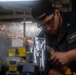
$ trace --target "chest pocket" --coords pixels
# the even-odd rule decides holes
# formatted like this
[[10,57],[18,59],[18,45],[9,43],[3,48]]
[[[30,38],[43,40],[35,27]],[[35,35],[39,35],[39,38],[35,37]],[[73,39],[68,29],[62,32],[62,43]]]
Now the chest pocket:
[[66,38],[67,42],[67,44],[68,50],[71,50],[76,48],[76,25],[72,25],[71,28],[68,29]]
[[70,44],[76,41],[76,32],[75,32],[71,34],[66,38],[69,44]]

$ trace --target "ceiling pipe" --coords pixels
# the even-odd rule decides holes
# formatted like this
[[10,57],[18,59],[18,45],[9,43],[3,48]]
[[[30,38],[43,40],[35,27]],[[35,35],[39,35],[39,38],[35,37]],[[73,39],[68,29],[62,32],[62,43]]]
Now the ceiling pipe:
[[[0,15],[0,20],[9,19],[17,19],[18,18],[19,19],[24,17],[24,15],[22,14],[19,14],[15,15]],[[32,18],[31,14],[26,14],[26,18],[30,18],[31,19]]]

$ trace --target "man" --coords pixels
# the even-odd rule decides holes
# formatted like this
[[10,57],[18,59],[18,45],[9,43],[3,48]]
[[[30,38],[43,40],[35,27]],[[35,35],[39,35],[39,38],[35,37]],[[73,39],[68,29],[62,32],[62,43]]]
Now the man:
[[39,1],[33,8],[32,11],[32,15],[33,17],[37,22],[43,29],[40,35],[42,38],[45,34],[46,36],[45,35],[46,39],[47,44],[46,42],[46,44],[51,47],[56,51],[50,58],[47,58],[48,61],[46,62],[49,64],[46,64],[46,68],[45,72],[46,71],[48,75],[64,75],[64,73],[57,68],[65,65],[67,66],[72,70],[73,74],[74,75],[75,75],[76,69],[76,13],[74,12],[62,12],[58,10],[58,9],[53,6],[49,0],[41,0],[43,1]]

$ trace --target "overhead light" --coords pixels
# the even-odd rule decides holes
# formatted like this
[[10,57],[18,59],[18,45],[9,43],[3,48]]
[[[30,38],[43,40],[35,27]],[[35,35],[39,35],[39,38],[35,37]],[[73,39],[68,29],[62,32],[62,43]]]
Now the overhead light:
[[0,0],[0,2],[7,2],[18,1],[39,1],[37,0]]
[[[31,23],[33,22],[31,21],[25,21],[25,23]],[[24,23],[23,21],[20,23]]]
[[25,23],[32,23],[32,21],[25,21]]

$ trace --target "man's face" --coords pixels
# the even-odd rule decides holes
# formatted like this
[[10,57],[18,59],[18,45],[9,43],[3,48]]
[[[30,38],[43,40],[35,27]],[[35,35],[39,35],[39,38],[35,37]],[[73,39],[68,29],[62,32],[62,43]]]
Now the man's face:
[[42,20],[41,19],[40,23],[42,27],[47,33],[52,35],[56,35],[60,26],[61,20],[60,21],[60,16],[58,15],[56,11],[55,12],[48,16]]

